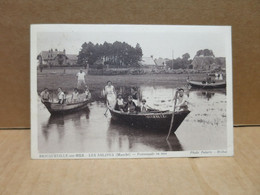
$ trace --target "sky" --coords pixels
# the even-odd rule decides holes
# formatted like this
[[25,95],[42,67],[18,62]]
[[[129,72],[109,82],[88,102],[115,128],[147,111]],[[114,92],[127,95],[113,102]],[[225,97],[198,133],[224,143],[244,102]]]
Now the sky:
[[145,26],[141,25],[132,26],[100,25],[70,25],[72,26],[66,25],[44,25],[39,27],[39,25],[35,27],[37,36],[37,55],[42,51],[47,51],[50,49],[57,49],[61,51],[65,49],[67,54],[78,54],[81,48],[81,45],[85,42],[89,42],[103,44],[105,41],[111,43],[116,41],[125,42],[135,47],[138,42],[143,50],[143,56],[148,57],[152,55],[156,58],[162,57],[163,58],[175,59],[182,56],[185,53],[189,53],[192,59],[198,50],[204,49],[208,49],[212,50],[216,57],[226,57],[226,46],[229,34],[226,32],[230,32],[228,27],[214,26],[209,27],[197,26],[167,26],[149,25]]

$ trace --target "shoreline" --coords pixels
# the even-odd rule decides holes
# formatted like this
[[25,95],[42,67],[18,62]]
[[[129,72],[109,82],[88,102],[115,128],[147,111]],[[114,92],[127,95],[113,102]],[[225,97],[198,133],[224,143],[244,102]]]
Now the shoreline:
[[[143,85],[152,86],[160,86],[171,87],[176,88],[185,86],[187,83],[186,79],[189,77],[194,80],[201,80],[205,78],[205,74],[146,74],[142,75],[86,75],[86,83],[91,91],[103,89],[108,81],[111,81],[115,87],[119,87],[124,86],[134,87]],[[37,75],[37,91],[40,92],[46,87],[51,90],[56,90],[59,86],[66,90],[72,89],[76,87],[77,83],[77,79],[75,74],[47,73],[42,73]]]

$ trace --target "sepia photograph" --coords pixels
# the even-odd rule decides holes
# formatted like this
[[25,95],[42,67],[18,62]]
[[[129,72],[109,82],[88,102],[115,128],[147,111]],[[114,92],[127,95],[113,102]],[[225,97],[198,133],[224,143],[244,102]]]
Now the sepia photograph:
[[36,24],[31,26],[31,155],[33,159],[77,159],[100,158],[148,158],[183,157],[233,156],[233,117],[232,94],[232,63],[231,26],[196,26],[154,25],[92,25]]

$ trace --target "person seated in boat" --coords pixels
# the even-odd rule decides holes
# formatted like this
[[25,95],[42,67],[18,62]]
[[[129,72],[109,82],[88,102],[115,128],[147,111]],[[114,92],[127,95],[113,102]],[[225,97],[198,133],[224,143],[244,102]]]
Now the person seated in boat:
[[116,94],[114,86],[113,86],[111,81],[108,81],[106,86],[105,87],[104,91],[105,93],[106,100],[108,104],[109,105],[114,109],[116,102]]
[[85,86],[85,100],[89,100],[91,98],[91,94],[88,87],[89,86]]
[[221,72],[219,75],[219,80],[223,80],[223,74]]
[[50,100],[50,96],[49,92],[47,88],[43,88],[45,89],[40,93],[41,101],[44,102],[49,102]]
[[144,99],[142,99],[140,106],[140,112],[144,113],[148,111],[148,109],[152,109],[147,105],[146,104],[146,100]]
[[137,106],[136,105],[133,101],[133,97],[131,95],[129,96],[128,97],[128,101],[125,105],[124,108],[124,112],[131,113],[136,113],[137,111]]
[[123,111],[124,107],[124,101],[121,94],[118,94],[118,97],[116,101],[115,110]]
[[212,83],[212,79],[210,75],[207,75],[206,81],[208,84]]
[[187,99],[184,94],[184,89],[180,88],[178,89],[178,93],[176,93],[177,97],[173,98],[176,99],[176,111],[180,111],[187,110],[188,108],[188,103]]
[[79,94],[78,89],[76,88],[74,88],[74,90],[72,94],[71,101],[73,103],[74,103],[78,102]]
[[60,104],[64,104],[66,99],[65,93],[62,91],[62,88],[58,88],[58,103]]

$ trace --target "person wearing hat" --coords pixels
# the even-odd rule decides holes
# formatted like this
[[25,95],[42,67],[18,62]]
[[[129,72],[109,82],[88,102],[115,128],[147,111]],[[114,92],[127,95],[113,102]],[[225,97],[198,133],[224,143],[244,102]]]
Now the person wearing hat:
[[149,109],[150,107],[146,105],[146,100],[144,99],[142,99],[140,106],[140,112],[142,112],[143,113],[148,111],[148,107]]
[[76,74],[77,80],[77,88],[80,89],[83,87],[84,89],[86,82],[85,81],[86,73],[82,71],[82,69],[80,69],[80,71]]

